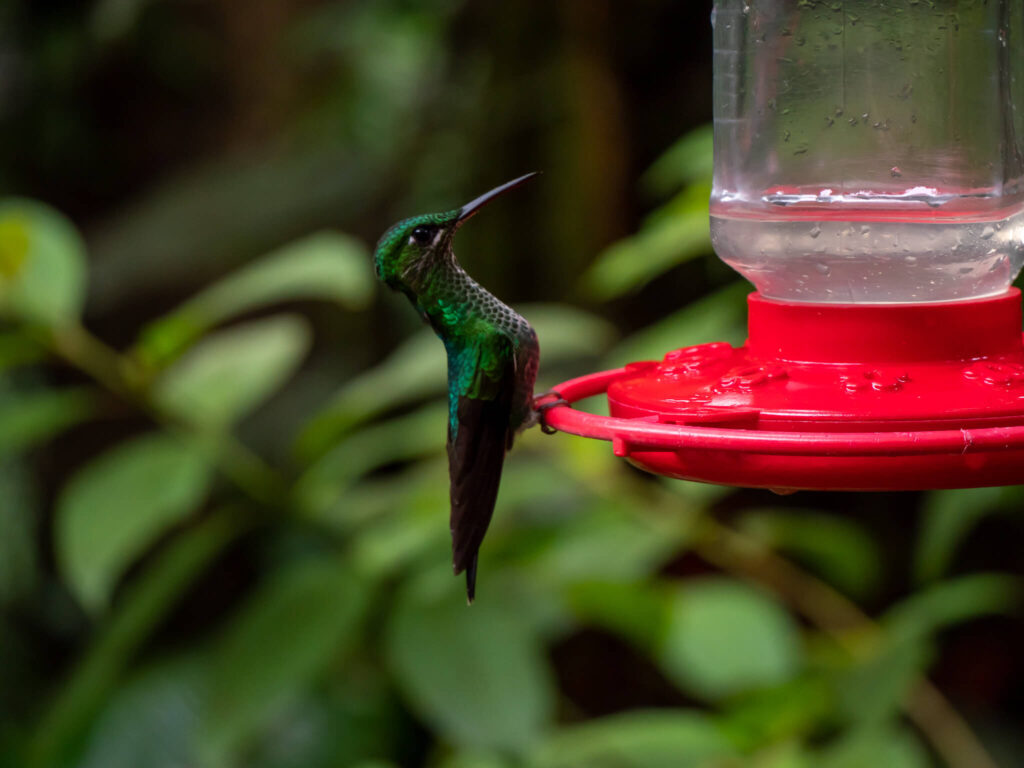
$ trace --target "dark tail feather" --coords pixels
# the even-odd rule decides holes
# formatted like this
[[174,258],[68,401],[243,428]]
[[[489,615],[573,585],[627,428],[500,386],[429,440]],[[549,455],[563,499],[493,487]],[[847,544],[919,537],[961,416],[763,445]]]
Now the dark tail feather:
[[475,596],[475,588],[478,559],[478,554],[474,554],[471,561],[465,571],[466,580],[467,602],[470,606],[474,602]]
[[450,521],[453,549],[453,563],[455,574],[466,572],[467,597],[471,603],[474,599],[476,571],[479,550],[493,513],[500,481],[507,442],[509,415],[508,394],[501,400],[485,400],[463,397],[458,400],[458,425],[454,435],[450,435],[448,445],[451,511]]

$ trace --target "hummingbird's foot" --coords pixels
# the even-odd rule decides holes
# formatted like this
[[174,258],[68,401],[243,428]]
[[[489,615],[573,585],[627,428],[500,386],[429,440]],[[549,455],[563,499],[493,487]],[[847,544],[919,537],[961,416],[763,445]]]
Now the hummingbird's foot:
[[[542,432],[550,435],[558,431],[545,423],[544,416],[547,411],[555,407],[564,406],[571,407],[571,403],[564,399],[558,391],[551,390],[540,395],[534,396],[534,406],[537,413]],[[546,399],[550,399],[546,402],[539,402]]]

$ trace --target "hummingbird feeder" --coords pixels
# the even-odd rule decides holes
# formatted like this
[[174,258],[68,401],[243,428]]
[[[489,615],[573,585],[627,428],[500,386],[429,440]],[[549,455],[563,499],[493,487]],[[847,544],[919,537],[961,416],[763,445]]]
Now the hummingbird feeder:
[[714,180],[710,232],[716,253],[758,288],[748,299],[748,341],[740,348],[717,341],[670,351],[659,361],[640,362],[567,381],[556,388],[567,403],[606,393],[610,417],[558,405],[544,413],[549,428],[611,441],[614,453],[651,472],[692,480],[772,489],[902,490],[1024,483],[1024,361],[1020,292],[1010,285],[1024,262],[1024,3],[1019,0],[716,0],[712,16],[714,32]]

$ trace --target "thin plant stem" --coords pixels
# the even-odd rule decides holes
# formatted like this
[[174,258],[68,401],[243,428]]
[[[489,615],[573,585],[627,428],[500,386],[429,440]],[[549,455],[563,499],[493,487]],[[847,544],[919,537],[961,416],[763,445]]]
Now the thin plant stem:
[[289,494],[289,484],[277,471],[228,432],[209,432],[160,408],[151,397],[149,376],[130,357],[121,355],[80,325],[71,325],[58,330],[43,341],[56,356],[85,373],[106,389],[145,413],[168,430],[212,448],[222,474],[251,499],[261,504],[278,506],[286,504]]
[[127,589],[117,612],[104,621],[91,645],[77,662],[67,680],[57,692],[28,745],[27,763],[30,768],[46,768],[60,764],[101,704],[104,697],[153,630],[175,605],[183,592],[231,541],[247,529],[249,520],[230,507],[215,511],[197,525],[178,536]]
[[[755,539],[705,516],[698,522],[694,546],[699,556],[719,568],[770,589],[855,658],[864,658],[884,641],[884,631],[855,604],[833,588],[773,552]],[[999,768],[962,717],[940,691],[927,678],[921,677],[911,687],[902,704],[905,713],[932,745],[941,758],[952,768]]]
[[[220,510],[192,530],[181,534],[130,589],[122,606],[78,664],[49,709],[29,748],[29,764],[43,768],[60,762],[63,752],[72,743],[121,669],[201,569],[211,561],[231,539],[253,522],[231,509]],[[252,501],[266,505],[284,506],[288,497],[288,484],[283,477],[229,433],[208,432],[160,408],[151,396],[151,378],[131,358],[120,354],[80,326],[75,324],[35,338],[56,357],[83,372],[107,390],[155,420],[164,429],[211,451],[222,474]]]

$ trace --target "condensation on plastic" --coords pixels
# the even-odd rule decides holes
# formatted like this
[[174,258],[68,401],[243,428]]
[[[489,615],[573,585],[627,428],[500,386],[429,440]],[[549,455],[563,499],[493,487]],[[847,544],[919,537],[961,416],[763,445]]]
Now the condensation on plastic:
[[898,3],[880,0],[717,0],[713,11],[714,45],[715,172],[711,211],[713,244],[720,257],[751,280],[764,296],[791,300],[833,302],[909,302],[966,299],[1002,293],[1020,269],[1024,254],[1024,4],[1018,0],[945,0],[941,3]]

